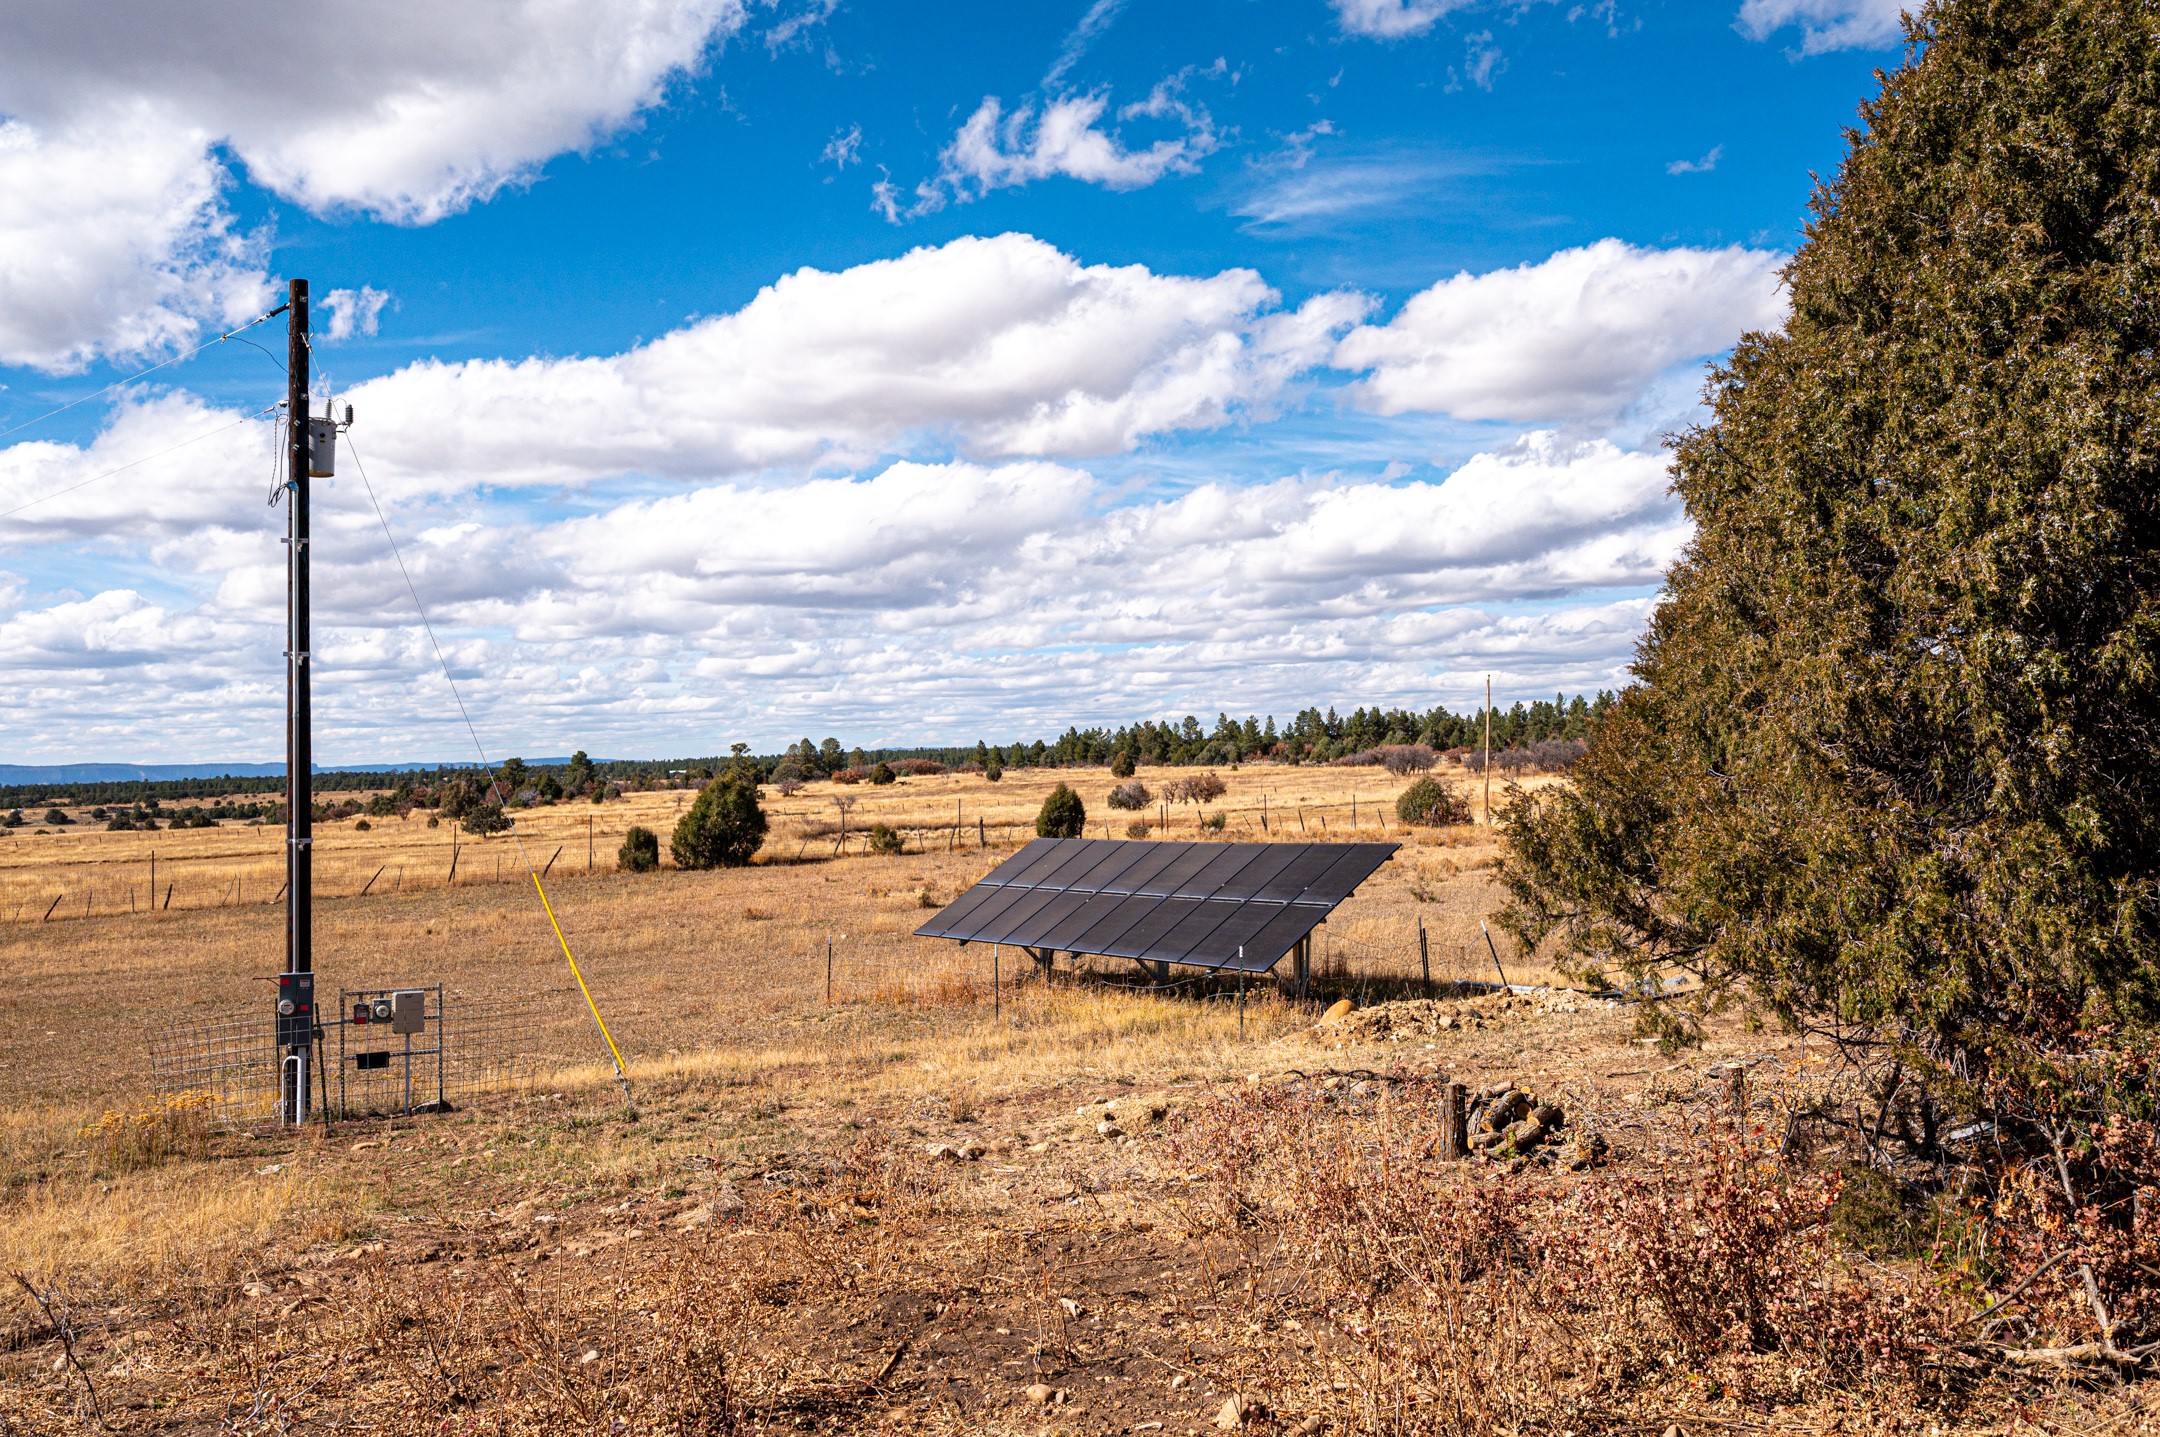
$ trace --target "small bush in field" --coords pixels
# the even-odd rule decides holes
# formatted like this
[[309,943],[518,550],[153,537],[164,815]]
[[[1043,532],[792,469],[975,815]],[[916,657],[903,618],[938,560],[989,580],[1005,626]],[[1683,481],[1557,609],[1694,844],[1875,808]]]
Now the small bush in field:
[[877,854],[896,855],[905,852],[904,836],[897,830],[884,823],[880,822],[872,825],[868,832],[867,840],[870,851]]
[[1164,796],[1173,801],[1197,803],[1208,802],[1221,797],[1227,792],[1227,785],[1213,770],[1206,773],[1179,778],[1165,785]]
[[898,776],[888,763],[881,761],[871,771],[869,781],[874,785],[888,785],[897,782]]
[[1136,771],[1137,761],[1132,749],[1120,749],[1113,757],[1110,764],[1110,771],[1113,776],[1122,780],[1131,779]]
[[927,776],[939,776],[949,772],[947,766],[937,761],[919,758],[905,758],[892,761],[890,765],[895,772],[904,777]]
[[1137,819],[1128,824],[1125,831],[1127,837],[1131,839],[1143,839],[1148,837],[1151,831],[1149,823],[1144,819]]
[[1198,826],[1205,832],[1218,834],[1224,831],[1226,825],[1227,815],[1220,812],[1215,812],[1202,817]]
[[208,1093],[192,1092],[169,1097],[132,1111],[106,1111],[98,1123],[86,1129],[100,1167],[114,1173],[158,1166],[175,1156],[202,1156],[207,1150],[211,1132],[213,1100]]
[[1059,783],[1046,799],[1038,815],[1036,830],[1038,837],[1057,838],[1074,838],[1082,835],[1086,818],[1084,806],[1078,794],[1064,783]]
[[782,797],[793,797],[803,789],[804,783],[800,778],[784,778],[776,780],[775,787]]
[[633,826],[628,831],[618,854],[618,865],[621,870],[636,873],[648,872],[657,868],[659,863],[659,847],[657,834],[641,826]]
[[688,869],[747,866],[765,839],[768,823],[759,800],[756,782],[747,775],[727,775],[706,786],[677,824],[671,839],[671,852],[678,866]]
[[994,760],[984,768],[984,776],[988,782],[1001,782],[1004,770],[1002,765]]
[[1147,788],[1136,779],[1116,785],[1110,792],[1106,800],[1109,806],[1114,809],[1130,811],[1144,809],[1152,800],[1152,796]]
[[1445,826],[1471,823],[1472,815],[1468,798],[1452,785],[1435,778],[1423,777],[1410,784],[1397,799],[1397,817],[1406,824],[1428,826]]

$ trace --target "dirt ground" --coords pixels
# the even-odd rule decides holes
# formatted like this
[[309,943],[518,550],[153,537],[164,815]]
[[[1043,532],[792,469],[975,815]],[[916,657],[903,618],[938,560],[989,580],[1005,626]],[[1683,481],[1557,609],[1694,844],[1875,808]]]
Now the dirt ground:
[[[1527,1431],[2154,1431],[2143,1393],[2016,1373],[1941,1396],[1804,1384],[1773,1398],[1703,1361],[1644,1360],[1593,1380],[1541,1347],[1450,1406],[1403,1408],[1392,1362],[1332,1284],[1345,1260],[1239,1183],[1238,1136],[1294,1117],[1342,1140],[1330,1161],[1396,1164],[1428,1194],[1510,1207],[1559,1200],[1579,1181],[1555,1143],[1522,1157],[1439,1164],[1421,1138],[1435,1080],[1527,1089],[1617,1169],[1721,1118],[1737,1071],[1753,1084],[1737,1129],[1759,1135],[1806,1084],[1835,1081],[1825,1056],[1729,1013],[1701,1050],[1670,1058],[1634,1036],[1631,1008],[1557,987],[1558,976],[1511,954],[1519,995],[1443,987],[1489,973],[1478,922],[1494,902],[1484,830],[1385,835],[1408,845],[1329,925],[1341,936],[1315,1003],[1153,995],[1076,979],[988,994],[963,982],[894,986],[893,970],[974,975],[977,959],[907,932],[1010,852],[1050,779],[1012,774],[994,791],[981,780],[915,780],[857,805],[920,818],[914,853],[832,858],[834,840],[737,873],[551,874],[551,893],[633,1072],[626,1106],[528,887],[489,877],[326,901],[318,923],[326,986],[425,982],[530,1009],[548,1066],[531,1085],[480,1095],[443,1114],[208,1136],[144,1095],[144,1031],[263,1006],[280,950],[279,910],[257,902],[2,924],[0,928],[0,1431],[334,1432],[746,1431],[1068,1433]],[[1336,838],[1391,790],[1373,772],[1249,770],[1231,775],[1232,837],[1283,837],[1282,806]],[[141,834],[53,840],[75,875],[136,863]],[[600,809],[607,828],[668,817],[675,794]],[[1478,1359],[1522,1344],[1497,1307]],[[1420,925],[1436,990],[1463,996],[1421,1001]],[[820,798],[806,793],[775,828],[811,823]],[[547,809],[532,826],[547,835],[589,815]],[[826,940],[844,977],[833,1003],[824,998]],[[928,815],[958,801],[965,822],[937,835]],[[1558,1418],[1540,1386],[1586,1393]],[[1107,776],[1080,775],[1092,817]],[[1368,1005],[1322,1022],[1340,992]]]

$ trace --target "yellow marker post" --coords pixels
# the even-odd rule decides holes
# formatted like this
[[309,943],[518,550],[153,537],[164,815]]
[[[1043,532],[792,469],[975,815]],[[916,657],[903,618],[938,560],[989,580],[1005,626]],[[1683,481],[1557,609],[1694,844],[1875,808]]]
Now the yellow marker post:
[[618,1081],[624,1090],[626,1101],[630,1101],[630,1091],[625,1064],[591,995],[545,892],[538,873],[532,873],[533,881],[565,957],[593,1018],[610,1052],[617,1071]]

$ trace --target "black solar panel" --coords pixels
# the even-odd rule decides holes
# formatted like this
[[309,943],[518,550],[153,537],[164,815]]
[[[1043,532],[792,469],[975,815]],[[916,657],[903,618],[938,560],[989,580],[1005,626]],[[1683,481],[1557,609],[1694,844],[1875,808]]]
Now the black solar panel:
[[919,935],[1257,972],[1268,970],[1397,850],[1397,844],[1232,844],[1036,838],[916,931]]
[[1136,861],[1120,874],[1115,882],[1107,886],[1108,891],[1130,894],[1141,892],[1191,846],[1183,843],[1134,842],[1126,845],[1137,852]]

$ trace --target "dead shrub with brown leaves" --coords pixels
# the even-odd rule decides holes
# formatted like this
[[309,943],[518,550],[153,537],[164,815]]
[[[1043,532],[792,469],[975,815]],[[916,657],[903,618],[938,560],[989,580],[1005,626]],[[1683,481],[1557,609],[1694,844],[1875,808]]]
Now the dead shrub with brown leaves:
[[1834,1177],[1784,1171],[1739,1135],[1711,1123],[1692,1137],[1676,1125],[1664,1155],[1574,1177],[1533,1165],[1526,1171],[1436,1159],[1438,1116],[1432,1083],[1405,1081],[1362,1103],[1317,1090],[1267,1088],[1192,1108],[1173,1138],[1175,1156],[1200,1180],[1183,1206],[1188,1224],[1230,1235],[1278,1274],[1277,1317],[1302,1307],[1340,1340],[1317,1346],[1311,1384],[1317,1392],[1349,1392],[1351,1430],[1374,1434],[1511,1432],[1551,1425],[1589,1432],[1625,1420],[1687,1373],[1691,1401],[1707,1391],[1789,1402],[1861,1388],[1925,1404],[1963,1370],[1948,1359],[1949,1303],[1924,1273],[1880,1270],[1839,1253],[1824,1218],[1837,1193]]

